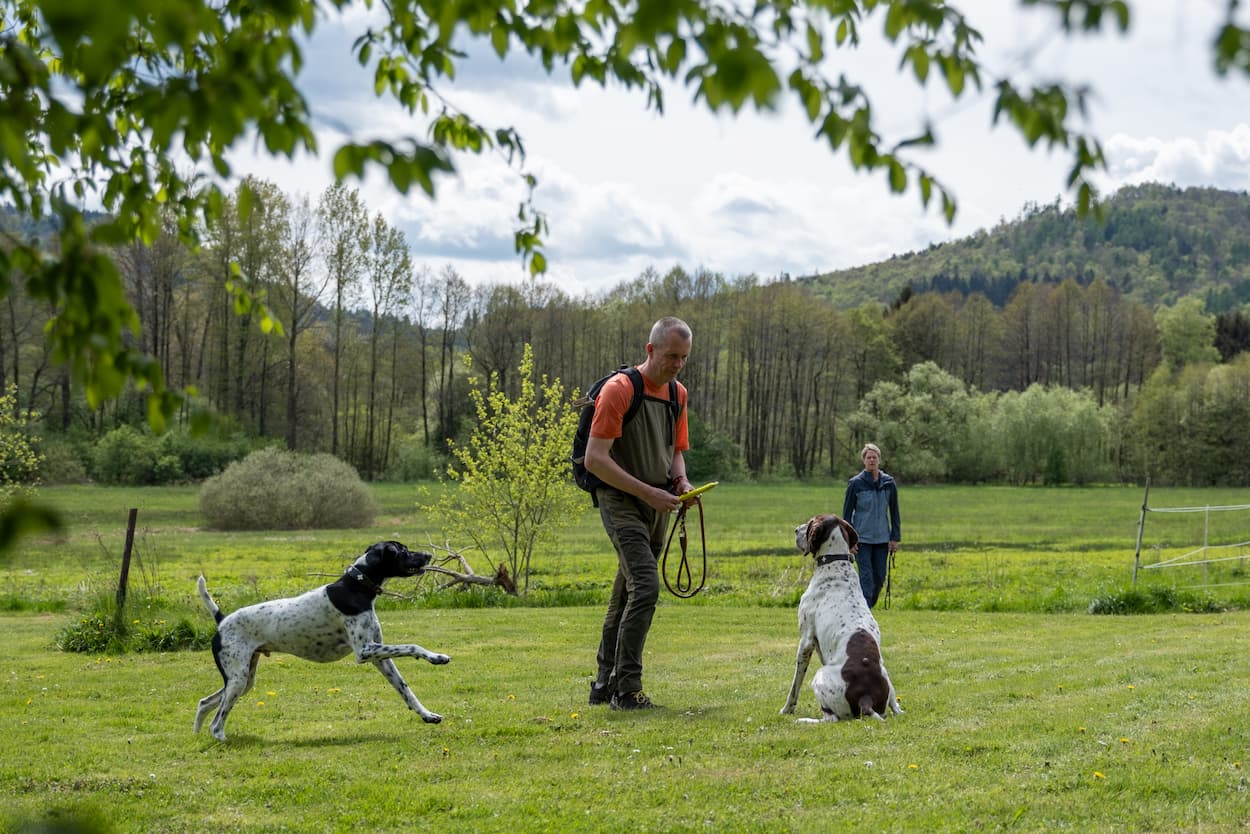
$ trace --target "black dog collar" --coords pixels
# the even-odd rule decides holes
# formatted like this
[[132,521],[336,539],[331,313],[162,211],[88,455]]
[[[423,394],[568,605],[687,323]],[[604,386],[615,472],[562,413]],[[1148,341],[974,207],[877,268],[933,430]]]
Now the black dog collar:
[[370,579],[356,566],[352,565],[346,570],[345,575],[361,583],[376,596],[381,594],[383,590],[381,586],[375,583]]
[[817,566],[823,566],[835,562],[841,561],[852,562],[854,558],[849,554],[826,554],[815,558],[815,562]]

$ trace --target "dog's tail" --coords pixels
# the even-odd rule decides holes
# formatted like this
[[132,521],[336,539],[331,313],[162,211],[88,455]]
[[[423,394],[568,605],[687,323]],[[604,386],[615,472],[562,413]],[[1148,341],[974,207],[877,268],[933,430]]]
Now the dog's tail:
[[216,623],[220,623],[224,616],[208,591],[205,578],[201,574],[197,581],[197,589],[202,600],[205,606],[213,617]]

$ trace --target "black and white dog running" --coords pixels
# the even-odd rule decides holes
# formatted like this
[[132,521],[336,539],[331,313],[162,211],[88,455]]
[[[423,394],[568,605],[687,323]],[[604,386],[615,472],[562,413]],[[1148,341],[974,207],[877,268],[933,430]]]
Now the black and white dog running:
[[373,605],[386,579],[421,574],[432,558],[429,553],[413,552],[397,541],[382,541],[371,546],[336,581],[294,597],[261,602],[224,616],[210,595],[202,575],[196,585],[203,602],[218,624],[212,645],[215,661],[224,680],[222,688],[199,701],[193,729],[198,732],[210,710],[218,709],[210,724],[211,735],[224,742],[224,725],[235,702],[252,688],[260,655],[275,652],[291,654],[314,662],[333,662],[354,652],[357,663],[371,662],[401,695],[407,705],[429,723],[440,723],[442,716],[425,708],[410,689],[392,659],[400,657],[416,657],[437,665],[449,663],[450,657],[413,644],[385,644]]

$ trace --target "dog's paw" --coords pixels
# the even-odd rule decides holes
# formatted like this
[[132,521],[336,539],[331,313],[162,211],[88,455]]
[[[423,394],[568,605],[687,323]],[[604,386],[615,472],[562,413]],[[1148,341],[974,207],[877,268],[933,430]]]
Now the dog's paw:
[[787,704],[780,709],[779,715],[788,715],[793,713],[794,709],[794,705]]
[[807,717],[795,719],[795,724],[817,724],[822,723],[822,719],[811,718]]
[[443,654],[431,654],[427,659],[432,665],[443,665],[449,663],[451,659],[450,656]]
[[443,719],[442,715],[430,712],[421,715],[422,719],[425,723],[434,724],[441,723]]

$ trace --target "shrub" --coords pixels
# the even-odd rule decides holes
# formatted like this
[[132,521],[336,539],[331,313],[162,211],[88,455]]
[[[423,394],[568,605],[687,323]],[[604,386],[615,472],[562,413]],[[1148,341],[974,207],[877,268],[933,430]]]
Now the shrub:
[[41,482],[48,484],[72,484],[85,482],[88,478],[86,461],[90,458],[91,450],[89,445],[75,441],[62,435],[46,436],[41,439],[40,448],[43,458],[39,471]]
[[38,474],[43,458],[38,450],[39,440],[31,435],[30,424],[35,415],[15,417],[16,387],[12,384],[0,396],[0,508],[7,506],[10,501],[29,497],[39,480]]
[[171,458],[177,462],[177,477],[195,480],[202,480],[220,473],[231,463],[245,457],[251,450],[246,439],[240,436],[225,438],[217,436],[192,436],[188,431],[179,429],[161,435],[159,442],[159,453],[162,458]]
[[1176,589],[1168,587],[1157,587],[1144,590],[1135,588],[1111,591],[1094,598],[1088,608],[1089,613],[1114,615],[1162,613],[1180,611],[1191,613],[1217,613],[1225,607],[1207,596],[1184,592],[1178,593]]
[[394,457],[385,474],[385,480],[393,482],[408,483],[433,480],[438,472],[445,464],[437,452],[426,445],[418,435],[410,435],[403,438],[398,442]]
[[97,613],[81,618],[78,622],[65,626],[56,637],[55,644],[61,651],[83,653],[102,653],[112,648],[120,648],[121,642],[113,628],[113,621],[111,617]]
[[91,474],[97,481],[107,484],[136,486],[156,483],[159,454],[159,442],[157,438],[129,426],[121,426],[105,434],[96,444],[92,454]]
[[370,490],[350,465],[328,454],[305,455],[267,447],[252,453],[242,460],[230,464],[222,473],[207,480],[201,488],[199,496],[200,509],[211,527],[226,530],[356,528],[370,525],[377,512],[377,506]]

